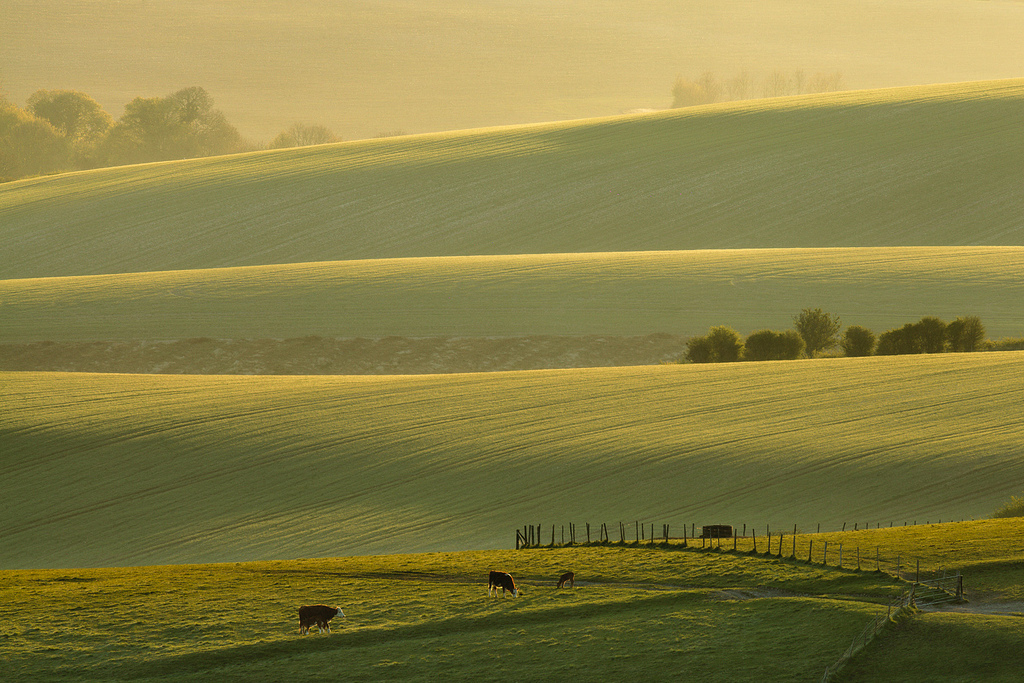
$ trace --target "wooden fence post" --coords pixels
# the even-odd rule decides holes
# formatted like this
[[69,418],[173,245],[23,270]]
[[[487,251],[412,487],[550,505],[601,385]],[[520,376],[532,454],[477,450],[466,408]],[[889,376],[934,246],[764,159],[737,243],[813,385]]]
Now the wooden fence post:
[[735,526],[733,529],[733,535],[734,545],[733,550],[736,551],[737,549],[737,532]]
[[796,560],[796,550],[797,538],[795,530],[794,529],[793,542],[793,547],[792,558]]
[[752,530],[753,552],[755,553],[757,552],[756,537],[756,530],[752,527],[751,532]]
[[624,525],[621,521],[619,524],[620,530],[620,543],[625,543],[625,538]]
[[810,539],[809,542],[808,559],[808,563],[812,562],[813,539]]
[[784,533],[780,531],[779,544],[779,548],[778,557],[782,558],[782,550],[784,538]]
[[640,540],[640,528],[639,523],[637,520],[635,523],[635,540],[638,544]]
[[687,538],[687,531],[684,522],[684,541],[683,546],[684,548],[688,547]]
[[555,543],[555,526],[553,523],[552,527],[551,538],[551,547],[554,547]]
[[861,569],[860,551],[858,545],[857,550],[857,570],[860,571]]
[[824,544],[823,561],[823,565],[827,567],[827,559],[828,541],[825,541]]
[[589,544],[591,543],[590,524],[586,522],[587,543]]
[[920,559],[917,559],[916,564],[916,572],[915,583],[919,583],[920,581]]
[[563,524],[561,527],[561,543],[564,547],[565,543],[565,528]]

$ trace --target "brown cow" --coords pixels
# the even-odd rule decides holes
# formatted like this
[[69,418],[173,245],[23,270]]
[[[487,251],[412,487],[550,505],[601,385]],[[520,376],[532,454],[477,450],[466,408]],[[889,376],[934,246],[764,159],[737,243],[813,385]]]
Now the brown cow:
[[505,572],[495,571],[491,570],[489,577],[488,595],[490,596],[492,587],[496,598],[498,588],[502,588],[502,596],[504,597],[506,591],[512,592],[513,597],[519,597],[519,592],[512,576]]
[[338,615],[345,617],[341,608],[331,607],[324,605],[312,605],[299,607],[300,633],[304,635],[307,634],[312,626],[316,625],[321,633],[326,630],[329,635],[331,633],[330,624],[331,619]]
[[563,574],[560,578],[558,582],[557,588],[560,589],[568,582],[570,588],[574,588],[574,572],[570,571]]

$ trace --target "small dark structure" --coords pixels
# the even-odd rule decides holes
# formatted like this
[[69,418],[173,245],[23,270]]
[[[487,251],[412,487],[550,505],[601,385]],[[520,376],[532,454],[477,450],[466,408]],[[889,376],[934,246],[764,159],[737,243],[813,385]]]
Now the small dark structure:
[[700,538],[712,539],[717,538],[731,538],[733,535],[733,527],[730,525],[706,525],[702,527],[702,534]]

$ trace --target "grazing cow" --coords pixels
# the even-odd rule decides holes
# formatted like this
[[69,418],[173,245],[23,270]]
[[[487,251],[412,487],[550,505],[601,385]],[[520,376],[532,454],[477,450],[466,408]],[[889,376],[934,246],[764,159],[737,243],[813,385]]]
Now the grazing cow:
[[512,576],[506,572],[494,571],[490,571],[489,580],[488,593],[489,597],[493,588],[495,597],[497,596],[497,591],[499,587],[502,589],[502,596],[504,597],[506,591],[512,592],[513,597],[518,597],[519,593]]
[[570,571],[563,574],[559,579],[558,583],[557,588],[560,589],[564,587],[567,582],[570,588],[574,588],[574,572]]
[[345,617],[341,608],[331,607],[324,605],[312,605],[299,607],[300,633],[304,635],[309,632],[312,626],[317,626],[321,634],[326,630],[329,635],[331,633],[330,624],[331,619],[338,615]]

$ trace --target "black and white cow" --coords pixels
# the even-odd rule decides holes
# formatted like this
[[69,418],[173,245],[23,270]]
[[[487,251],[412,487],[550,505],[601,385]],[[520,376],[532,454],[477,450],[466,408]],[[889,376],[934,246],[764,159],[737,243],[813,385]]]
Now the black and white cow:
[[330,624],[331,619],[338,615],[345,617],[341,608],[331,607],[324,605],[312,605],[299,607],[300,633],[304,635],[309,632],[312,626],[317,626],[321,634],[326,630],[329,635],[331,633]]

